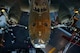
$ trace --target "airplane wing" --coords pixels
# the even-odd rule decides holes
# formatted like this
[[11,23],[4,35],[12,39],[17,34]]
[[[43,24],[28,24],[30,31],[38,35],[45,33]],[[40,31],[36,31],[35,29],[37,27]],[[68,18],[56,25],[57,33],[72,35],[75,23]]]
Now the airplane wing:
[[[55,23],[54,22],[52,22],[52,26],[51,29],[57,28],[67,34],[67,35],[62,36],[64,39],[68,40],[70,42],[70,44],[64,49],[64,51],[62,51],[63,53],[67,52],[68,49],[69,49],[69,46],[70,48],[73,47],[74,45],[77,45],[80,46],[80,38],[79,38],[79,35],[75,35],[74,38],[72,39],[73,36],[72,33],[69,32],[72,32],[76,30],[76,28],[75,28],[75,24],[77,22],[78,19],[72,15],[71,15],[70,10],[65,5],[60,5],[60,7],[59,6],[58,17],[57,20],[54,20],[57,21],[59,24],[58,24],[54,26]],[[69,26],[73,27],[74,29],[71,28],[68,29]],[[73,43],[73,45],[72,46],[70,46],[71,43]],[[67,28],[68,29],[67,31],[64,28]],[[69,30],[69,29],[72,29],[72,30]],[[73,18],[72,20],[71,18]],[[70,23],[69,21],[71,21]],[[78,29],[77,31],[79,31]],[[63,8],[63,7],[65,7]],[[74,30],[72,31],[72,30]],[[73,16],[73,17],[72,16]],[[78,32],[77,32],[78,33]],[[72,40],[71,39],[72,39]]]
[[[73,24],[73,19],[71,19],[71,14],[69,10],[65,4],[63,6],[63,3],[61,3],[58,10],[57,14],[59,15],[56,16],[56,20],[54,21],[52,21],[52,25],[56,24],[57,21],[57,25],[56,25],[51,28],[53,28],[66,27],[67,27]],[[54,12],[53,11],[53,13],[54,13]],[[52,16],[52,18],[53,18],[53,17]]]
[[20,0],[19,5],[20,3],[20,7],[23,12],[30,12],[30,5],[31,1],[29,0],[25,0],[27,1]]

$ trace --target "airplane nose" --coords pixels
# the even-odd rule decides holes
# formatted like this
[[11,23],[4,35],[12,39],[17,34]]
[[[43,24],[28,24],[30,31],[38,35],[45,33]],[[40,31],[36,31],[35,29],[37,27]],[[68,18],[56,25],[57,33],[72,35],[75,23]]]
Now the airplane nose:
[[42,39],[40,39],[36,40],[38,39],[34,40],[31,41],[34,47],[37,48],[45,48],[46,44]]
[[46,45],[44,44],[34,44],[34,47],[37,48],[45,48]]

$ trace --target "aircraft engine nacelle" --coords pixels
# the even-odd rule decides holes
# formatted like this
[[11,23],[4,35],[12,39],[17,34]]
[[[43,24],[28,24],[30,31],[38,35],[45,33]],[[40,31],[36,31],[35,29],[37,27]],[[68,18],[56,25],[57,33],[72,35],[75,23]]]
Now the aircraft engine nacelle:
[[12,24],[17,24],[19,22],[21,14],[20,5],[19,7],[16,3],[14,6],[12,6],[9,12],[9,18]]
[[58,13],[59,14],[58,17],[58,22],[62,24],[68,25],[68,26],[73,24],[74,21],[73,20],[70,13],[69,9],[64,5],[60,5]]

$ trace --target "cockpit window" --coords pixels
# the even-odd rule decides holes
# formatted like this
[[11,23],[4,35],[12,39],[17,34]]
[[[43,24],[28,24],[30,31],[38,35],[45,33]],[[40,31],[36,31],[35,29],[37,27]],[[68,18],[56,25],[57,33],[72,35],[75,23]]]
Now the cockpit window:
[[33,10],[37,12],[40,12],[40,9],[35,7]]
[[46,11],[47,10],[47,6],[46,2],[36,2],[36,0],[33,4],[33,11],[40,13],[42,13]]

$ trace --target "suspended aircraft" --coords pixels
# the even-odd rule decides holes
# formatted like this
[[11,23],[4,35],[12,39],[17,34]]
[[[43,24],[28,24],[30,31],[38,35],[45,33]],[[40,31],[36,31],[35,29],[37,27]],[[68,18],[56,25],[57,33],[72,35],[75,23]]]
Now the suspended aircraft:
[[[73,29],[71,30],[76,33],[77,32],[78,34],[78,31],[74,31],[76,30],[76,27],[72,25],[76,24],[74,23],[75,19],[76,19],[79,20],[76,18],[75,17],[75,15],[71,15],[69,10],[70,9],[65,6],[67,5],[63,5],[61,4],[57,7],[54,6],[54,7],[49,4],[52,2],[49,0],[26,0],[29,2],[26,6],[23,2],[22,4],[22,0],[18,1],[20,0],[17,0],[13,2],[13,0],[9,1],[7,1],[3,2],[4,1],[2,0],[2,2],[1,4],[5,5],[7,8],[8,11],[9,9],[8,13],[4,12],[4,10],[1,11],[4,13],[4,14],[6,18],[6,21],[10,24],[5,24],[9,27],[13,27],[18,26],[23,27],[27,29],[28,26],[30,28],[28,29],[29,31],[30,38],[31,42],[35,48],[46,48],[47,43],[48,44],[51,32],[50,34],[50,32],[56,28],[61,28],[62,27],[69,28]],[[21,12],[22,11],[29,12],[30,13],[29,16],[29,23],[27,27],[22,25],[19,25],[18,23],[20,18]],[[75,43],[75,44],[80,45],[79,39],[80,41],[79,34],[76,35],[72,36],[72,35],[69,37],[63,35],[62,37],[69,41],[69,43],[73,43],[74,44]],[[56,16],[55,21],[54,21],[50,19],[50,15],[48,15],[52,12],[58,12],[58,16]],[[74,42],[76,42],[74,39],[77,39],[77,42],[77,43]],[[75,36],[77,36],[79,37],[76,38]],[[51,6],[51,8],[49,7]],[[14,3],[11,3],[12,2]],[[73,37],[75,38],[72,38]]]

